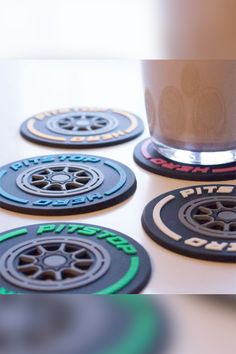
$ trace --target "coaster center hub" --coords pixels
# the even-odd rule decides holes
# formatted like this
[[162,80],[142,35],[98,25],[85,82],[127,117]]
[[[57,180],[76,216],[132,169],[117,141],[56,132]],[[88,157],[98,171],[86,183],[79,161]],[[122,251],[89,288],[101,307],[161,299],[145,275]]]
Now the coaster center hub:
[[63,183],[68,181],[69,179],[70,181],[70,177],[68,175],[62,174],[57,174],[53,176],[52,177],[52,181],[55,182],[59,182]]
[[46,266],[51,267],[58,267],[64,265],[66,262],[67,261],[65,257],[60,255],[51,255],[47,257],[46,257],[43,262]]
[[220,212],[218,215],[219,218],[227,222],[227,221],[229,222],[235,220],[236,220],[236,212],[232,211],[222,211],[224,212]]
[[83,127],[87,127],[91,124],[86,120],[77,120],[76,123],[77,126],[83,128]]

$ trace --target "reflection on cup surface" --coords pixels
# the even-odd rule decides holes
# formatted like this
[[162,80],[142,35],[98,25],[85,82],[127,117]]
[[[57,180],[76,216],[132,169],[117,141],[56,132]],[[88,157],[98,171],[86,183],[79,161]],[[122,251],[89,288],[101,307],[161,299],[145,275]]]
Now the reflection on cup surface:
[[[146,106],[151,136],[155,144],[158,146],[162,144],[168,147],[185,151],[193,154],[223,152],[227,153],[219,163],[231,162],[235,160],[236,154],[236,105],[235,100],[236,88],[236,60],[145,60],[143,64]],[[186,162],[201,163],[201,161],[194,161],[194,155],[191,161],[183,161]]]

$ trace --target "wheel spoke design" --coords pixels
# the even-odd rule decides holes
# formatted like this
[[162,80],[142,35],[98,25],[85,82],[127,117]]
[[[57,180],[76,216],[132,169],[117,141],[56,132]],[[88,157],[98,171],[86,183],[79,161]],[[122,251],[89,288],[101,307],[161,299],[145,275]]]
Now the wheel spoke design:
[[28,242],[17,248],[18,255],[15,251],[10,251],[5,260],[11,264],[7,267],[12,271],[7,273],[7,277],[14,283],[19,279],[22,284],[29,283],[29,287],[36,290],[56,290],[59,288],[64,289],[78,287],[88,284],[103,275],[107,270],[110,264],[110,258],[105,249],[92,242],[86,242],[77,238],[70,238],[69,240],[64,237],[59,240],[51,239],[43,239],[35,241],[30,244]]
[[33,256],[29,255],[22,254],[20,257],[20,261],[24,262],[22,263],[25,264],[31,264],[35,262],[35,258]]
[[225,224],[223,223],[225,222],[219,221],[209,221],[211,222],[206,222],[208,223],[204,224],[204,227],[206,227],[213,230],[217,230],[224,231]]
[[[73,245],[67,244],[64,242],[60,244],[50,244],[44,247],[43,245],[38,245],[32,249],[26,254],[21,255],[18,267],[17,266],[18,271],[30,276],[31,278],[36,279],[46,279],[54,281],[65,280],[68,278],[76,277],[86,273],[93,264],[94,260],[92,254],[84,248],[76,247]],[[53,256],[61,257],[62,263],[60,268],[55,262],[55,266],[49,269],[47,263],[47,257],[53,257]],[[70,268],[64,268],[69,265],[70,265]],[[54,261],[56,258],[54,257]]]
[[199,206],[199,210],[202,214],[206,214],[211,215],[212,214],[212,210],[204,206]]
[[85,131],[92,131],[106,127],[110,123],[109,119],[94,115],[88,115],[82,114],[84,115],[78,115],[68,118],[64,118],[60,120],[59,119],[57,123],[59,127],[63,129],[76,132]]
[[[41,273],[41,269],[37,269],[34,273],[35,274],[33,274],[29,277],[32,279],[37,279],[42,272]],[[18,269],[19,271],[19,268]]]
[[223,206],[222,202],[218,201],[216,203],[216,209],[219,209],[217,210],[224,208],[224,204]]
[[[45,177],[45,170],[37,172],[39,173],[31,175],[31,184],[39,188],[46,190],[52,190],[56,191],[76,189],[79,188],[89,182],[92,178],[91,174],[84,170],[67,167],[61,168],[56,167],[54,168],[52,167],[46,171],[49,171]],[[54,182],[54,179],[57,179],[58,177],[59,182]]]
[[200,223],[206,223],[210,221],[211,221],[215,220],[209,215],[193,215],[193,218]]
[[233,236],[236,230],[236,198],[233,197],[229,198],[208,198],[202,199],[198,203],[196,200],[195,204],[188,203],[182,207],[179,214],[182,220],[186,225],[192,228],[196,227],[204,233],[204,230],[208,230],[212,236],[222,233],[222,235]]
[[67,116],[59,116],[53,117],[48,121],[47,125],[50,130],[54,132],[66,135],[91,135],[102,134],[112,130],[117,127],[118,123],[117,119],[110,115],[104,112],[78,112],[74,113],[71,113]]
[[39,267],[27,264],[25,265],[23,265],[17,266],[17,270],[25,275],[25,276],[29,277],[36,276],[34,275],[38,273],[41,272],[39,268]]
[[64,164],[57,164],[53,165],[49,165],[47,168],[37,169],[32,169],[27,172],[23,175],[20,175],[17,180],[17,183],[20,188],[29,192],[33,192],[33,194],[42,195],[40,194],[49,195],[55,195],[78,194],[94,189],[102,183],[104,179],[104,177],[101,172],[96,169],[92,168],[88,166]]
[[217,201],[214,203],[207,203],[203,205],[198,206],[195,212],[192,216],[194,220],[205,227],[213,230],[226,231],[231,231],[231,224],[236,222],[236,217],[236,203],[229,203],[226,201]]

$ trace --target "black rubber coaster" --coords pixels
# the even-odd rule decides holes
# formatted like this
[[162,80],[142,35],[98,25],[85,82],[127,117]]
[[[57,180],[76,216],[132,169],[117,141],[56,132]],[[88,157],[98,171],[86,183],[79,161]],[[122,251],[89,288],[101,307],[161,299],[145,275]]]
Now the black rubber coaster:
[[8,231],[0,235],[0,283],[1,293],[16,292],[35,292],[44,293],[57,292],[81,294],[93,294],[138,293],[146,286],[151,274],[151,267],[149,257],[143,247],[131,238],[116,231],[98,226],[83,224],[55,223],[57,224],[43,224],[27,226],[22,228]]
[[51,146],[66,148],[91,148],[119,144],[133,139],[143,133],[144,127],[142,120],[132,113],[120,110],[89,108],[70,108],[68,109],[60,109],[46,112],[33,116],[23,123],[21,127],[21,134],[27,139],[35,143]]
[[227,262],[236,262],[236,187],[231,185],[206,185],[204,186],[195,186],[171,191],[158,197],[150,202],[146,207],[143,213],[142,219],[142,223],[145,230],[152,239],[159,244],[175,252],[192,257],[207,260]]
[[166,317],[159,301],[155,301],[149,297],[125,296],[62,296],[13,296],[2,297],[0,305],[1,315],[0,327],[2,340],[0,344],[1,354],[38,354],[42,353],[49,354],[118,354],[122,353],[133,354],[158,354],[163,353],[163,346],[169,337],[169,332],[165,325]]
[[172,178],[179,179],[201,181],[219,181],[235,179],[236,177],[236,163],[232,163],[219,165],[203,165],[194,165],[179,163],[171,160],[164,157],[155,149],[153,144],[150,138],[143,141],[136,146],[134,153],[134,159],[137,164],[143,168],[153,173]]
[[0,169],[0,206],[7,209],[28,214],[45,215],[49,216],[79,214],[87,212],[95,211],[115,205],[130,197],[136,191],[136,181],[135,176],[131,170],[124,165],[109,159],[96,156],[86,155],[51,155],[46,156],[31,158],[15,162],[5,166]]

